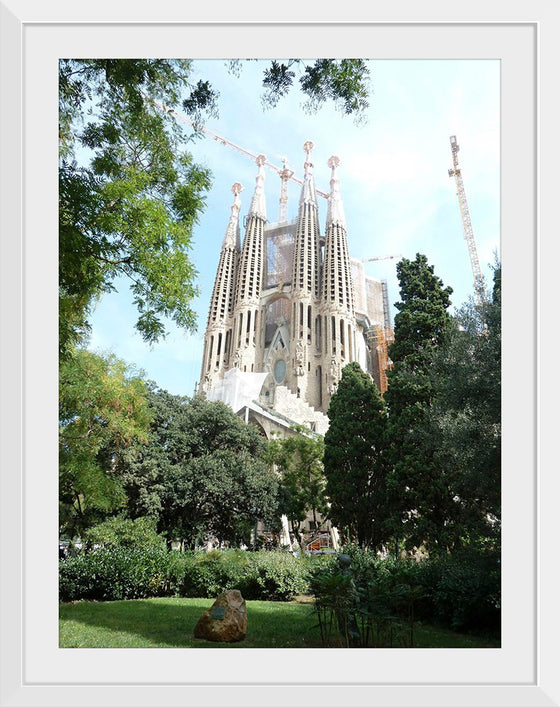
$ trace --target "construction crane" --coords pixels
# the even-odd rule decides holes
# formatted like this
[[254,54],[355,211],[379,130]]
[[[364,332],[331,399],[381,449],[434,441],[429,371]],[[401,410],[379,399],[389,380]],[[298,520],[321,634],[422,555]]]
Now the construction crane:
[[395,255],[376,256],[369,258],[361,259],[361,262],[370,262],[389,259],[393,259],[402,257],[401,253]]
[[[257,155],[225,138],[219,135],[200,123],[195,121],[160,102],[143,94],[144,98],[164,112],[171,115],[192,127],[195,131],[200,132],[217,142],[255,161],[257,157]],[[289,180],[303,186],[303,180],[295,176],[294,171],[287,166],[287,159],[283,157],[283,167],[281,168],[265,159],[264,165],[278,174],[281,180],[281,192],[279,206],[279,214],[278,221],[283,222],[287,221],[287,184]],[[329,199],[329,194],[317,188],[315,190],[318,195],[326,199]]]
[[475,238],[474,235],[466,196],[461,172],[458,162],[458,158],[459,146],[457,142],[456,136],[451,136],[450,139],[453,162],[453,169],[448,170],[449,177],[455,177],[457,191],[465,238],[467,243],[474,280],[475,292],[480,305],[486,302],[486,298],[483,277],[480,268]]

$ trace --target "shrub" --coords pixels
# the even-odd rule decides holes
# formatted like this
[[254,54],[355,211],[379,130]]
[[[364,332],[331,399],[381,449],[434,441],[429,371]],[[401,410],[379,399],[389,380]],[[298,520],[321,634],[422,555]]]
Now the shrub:
[[418,577],[427,598],[425,609],[432,621],[455,630],[495,632],[499,631],[501,615],[501,585],[500,554],[495,552],[483,552],[464,551],[451,555],[422,562],[422,571]]
[[326,558],[296,558],[287,553],[263,551],[252,553],[236,550],[189,553],[168,552],[164,549],[143,550],[124,547],[105,547],[62,560],[59,565],[59,592],[61,602],[83,599],[96,600],[113,600],[142,598],[156,596],[214,597],[228,589],[238,588],[246,599],[289,601],[294,595],[309,593],[311,572],[315,568],[325,565]]
[[185,597],[213,597],[226,589],[238,588],[246,599],[254,599],[287,601],[297,594],[301,594],[309,591],[309,558],[296,558],[289,554],[264,551],[249,553],[237,550],[223,551],[214,550],[208,553],[197,553],[187,559],[181,593]]
[[118,516],[105,521],[85,531],[83,539],[88,546],[99,545],[106,547],[126,547],[138,549],[164,549],[166,544],[165,538],[156,532],[156,520],[146,517],[141,517],[133,520]]
[[59,597],[61,601],[70,601],[82,599],[97,600],[111,600],[132,599],[176,594],[184,576],[184,563],[178,553],[170,553],[164,550],[143,550],[127,548],[100,548],[91,552],[68,558],[59,562]]
[[207,553],[193,553],[186,559],[184,575],[180,590],[181,595],[187,597],[213,597],[226,590],[234,588],[238,588],[245,571],[247,564],[246,553],[238,550],[221,551],[213,550]]
[[279,553],[262,551],[251,555],[247,571],[241,582],[241,592],[247,599],[259,599],[277,601],[288,601],[298,594],[304,594],[308,592],[310,575],[308,558],[296,558],[288,553]]
[[345,548],[345,553],[351,556],[351,563],[348,572],[342,572],[337,562],[314,573],[311,582],[323,645],[337,645],[343,647],[408,647],[413,645],[414,603],[420,590],[414,583],[414,576],[408,563],[385,560],[358,548]]
[[324,643],[345,646],[377,646],[412,645],[414,621],[420,619],[459,631],[473,631],[496,634],[500,627],[500,554],[470,550],[417,562],[411,559],[381,558],[360,548],[346,547],[343,551],[351,557],[350,572],[345,576],[340,570],[336,558],[314,572],[311,582]]

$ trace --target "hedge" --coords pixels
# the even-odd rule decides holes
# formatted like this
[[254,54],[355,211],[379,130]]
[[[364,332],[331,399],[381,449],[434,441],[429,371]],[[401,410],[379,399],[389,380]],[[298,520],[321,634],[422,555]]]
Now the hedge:
[[108,601],[173,595],[182,581],[184,570],[184,564],[176,553],[171,553],[164,550],[142,550],[127,548],[100,548],[90,552],[74,556],[61,560],[59,564],[59,600],[64,601],[73,601],[82,599]]
[[61,601],[72,601],[81,599],[98,600],[114,600],[177,595],[187,597],[214,597],[226,589],[238,588],[246,599],[288,601],[296,595],[309,592],[310,568],[320,565],[321,558],[296,558],[287,553],[263,551],[253,553],[236,550],[187,553],[119,548],[100,548],[93,551],[61,560],[59,575],[59,596]]
[[[320,601],[322,577],[332,583],[339,570],[336,556],[297,558],[288,553],[267,551],[247,552],[238,550],[185,553],[164,550],[120,548],[103,548],[61,560],[59,576],[59,595],[61,601],[90,600],[114,600],[164,596],[214,597],[226,589],[238,588],[246,599],[288,601],[296,595],[311,593],[312,582]],[[404,559],[381,558],[360,549],[350,547],[343,550],[351,556],[350,574],[365,603],[382,596],[389,597],[391,607],[407,587],[414,597],[414,618],[460,631],[470,630],[497,633],[500,627],[500,557],[498,553],[466,552],[416,562]]]
[[264,551],[254,552],[233,551],[200,553],[187,558],[184,578],[180,595],[187,597],[212,597],[224,590],[238,588],[246,599],[257,599],[279,601],[288,601],[296,595],[309,592],[310,569],[314,561],[310,558],[297,558],[287,553]]

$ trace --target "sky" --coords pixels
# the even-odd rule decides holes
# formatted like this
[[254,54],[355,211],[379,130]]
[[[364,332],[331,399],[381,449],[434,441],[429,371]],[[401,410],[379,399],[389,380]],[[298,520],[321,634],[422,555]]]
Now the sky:
[[[417,253],[424,253],[445,285],[453,288],[452,311],[474,295],[473,276],[453,178],[447,174],[452,165],[450,136],[454,134],[460,147],[459,158],[482,273],[488,286],[492,286],[492,265],[500,249],[500,69],[499,60],[375,60],[370,62],[372,92],[366,122],[360,125],[328,104],[311,116],[301,109],[305,99],[296,86],[274,109],[262,110],[261,74],[266,62],[245,62],[239,79],[229,74],[223,60],[195,61],[192,80],[208,79],[219,93],[219,117],[208,120],[206,126],[215,133],[281,167],[283,157],[298,177],[303,177],[304,143],[310,139],[315,145],[312,154],[316,188],[328,193],[330,174],[327,162],[331,154],[340,157],[338,172],[347,225],[350,257],[361,259],[389,255],[400,257],[365,263],[366,275],[387,280],[390,304],[400,300],[396,264],[401,256],[413,259]],[[144,372],[145,376],[170,393],[191,396],[199,378],[208,308],[220,252],[233,201],[232,184],[241,182],[241,220],[246,215],[254,189],[257,167],[251,159],[205,136],[189,144],[196,162],[210,168],[214,179],[205,210],[194,230],[191,258],[198,272],[197,283],[200,293],[192,305],[198,316],[198,331],[189,335],[169,322],[167,339],[150,347],[135,331],[136,312],[125,280],[115,281],[117,292],[106,295],[98,302],[90,320],[92,331],[88,348],[96,352],[111,352]],[[277,222],[281,179],[271,170],[266,171],[265,189],[268,221]],[[288,191],[288,218],[296,218],[300,187],[292,181]],[[320,226],[324,230],[328,201],[319,197]]]

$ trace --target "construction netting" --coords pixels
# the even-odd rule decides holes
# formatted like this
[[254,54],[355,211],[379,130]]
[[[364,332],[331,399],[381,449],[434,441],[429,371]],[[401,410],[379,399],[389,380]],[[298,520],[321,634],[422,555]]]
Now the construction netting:
[[296,223],[293,221],[282,224],[273,226],[265,229],[265,262],[264,285],[265,289],[277,286],[282,283],[287,284],[291,282],[294,245],[294,238]]

